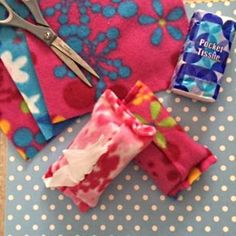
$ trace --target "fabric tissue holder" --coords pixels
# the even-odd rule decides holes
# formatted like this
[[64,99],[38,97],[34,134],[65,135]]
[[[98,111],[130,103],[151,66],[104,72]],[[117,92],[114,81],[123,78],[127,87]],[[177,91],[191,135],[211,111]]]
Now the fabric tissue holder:
[[154,127],[142,124],[135,118],[116,96],[111,90],[106,90],[98,101],[95,106],[90,120],[79,133],[68,149],[64,150],[64,155],[51,166],[43,178],[46,187],[57,188],[67,196],[70,197],[82,212],[86,212],[90,208],[95,207],[101,195],[115,177],[127,166],[130,161],[148,145],[152,141],[156,131]]
[[108,88],[112,90],[120,97],[125,97],[129,90],[138,78],[142,78],[154,91],[163,90],[169,87],[170,82],[188,27],[188,21],[185,12],[182,0],[148,0],[149,4],[144,4],[143,0],[121,1],[107,1],[99,0],[95,1],[87,0],[89,1],[79,0],[75,1],[53,0],[48,1],[42,0],[40,6],[50,26],[78,53],[91,65],[100,76],[102,80],[93,79],[94,89],[89,88],[80,81],[56,56],[47,46],[30,34],[26,33],[28,44],[34,59],[34,64],[52,122],[57,123],[64,120],[91,112],[96,101],[104,91]]
[[124,103],[128,108],[143,124],[152,125],[158,130],[152,143],[135,159],[139,166],[149,174],[156,184],[159,189],[165,194],[170,196],[174,196],[181,191],[187,188],[205,172],[207,171],[209,167],[217,161],[216,157],[205,147],[195,142],[170,115],[162,105],[151,90],[144,84],[139,80],[125,99]]

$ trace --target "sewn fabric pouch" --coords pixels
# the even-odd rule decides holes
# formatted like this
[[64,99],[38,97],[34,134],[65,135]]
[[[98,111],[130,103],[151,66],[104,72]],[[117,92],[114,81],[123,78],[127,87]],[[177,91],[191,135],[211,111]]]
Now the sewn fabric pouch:
[[81,131],[67,150],[64,151],[64,155],[49,168],[43,179],[45,183],[46,187],[50,187],[57,188],[67,196],[71,198],[81,211],[86,212],[88,209],[96,206],[100,197],[111,182],[128,164],[131,160],[147,146],[152,141],[156,131],[155,127],[144,125],[137,120],[121,102],[112,91],[106,90],[98,101],[95,106],[90,120]]
[[151,89],[140,81],[138,81],[123,102],[130,110],[142,123],[152,125],[158,130],[151,145],[147,148],[135,159],[139,166],[145,170],[152,178],[160,190],[167,195],[174,196],[179,192],[189,187],[203,172],[207,171],[210,166],[216,162],[216,157],[205,147],[194,141],[170,115],[155,96]]
[[[170,82],[188,27],[188,23],[182,0],[149,0],[146,2],[142,0],[122,0],[118,1],[106,0],[78,0],[74,1],[54,0],[41,0],[40,5],[49,24],[67,43],[91,65],[100,76],[101,80],[92,79],[94,86],[93,90],[88,87],[78,79],[52,51],[43,43],[34,36],[27,33],[27,40],[34,59],[34,64],[49,112],[53,123],[57,123],[66,119],[81,115],[91,111],[96,101],[104,91],[108,88],[112,89],[120,97],[124,98],[129,90],[137,79],[141,78],[156,91],[163,90],[169,87]],[[158,61],[162,61],[161,65]]]
[[8,139],[12,142],[18,152],[23,159],[31,159],[46,145],[46,141],[43,135],[39,129],[36,122],[31,114],[27,105],[24,100],[3,64],[0,59],[0,129],[3,133],[7,135]]

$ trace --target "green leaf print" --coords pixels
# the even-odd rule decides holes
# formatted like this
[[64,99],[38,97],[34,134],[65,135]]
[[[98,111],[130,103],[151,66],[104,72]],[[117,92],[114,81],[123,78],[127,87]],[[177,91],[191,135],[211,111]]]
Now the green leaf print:
[[151,101],[150,108],[151,112],[151,116],[153,120],[157,119],[157,118],[159,115],[161,111],[161,104],[158,102],[157,101],[153,101],[152,103]]

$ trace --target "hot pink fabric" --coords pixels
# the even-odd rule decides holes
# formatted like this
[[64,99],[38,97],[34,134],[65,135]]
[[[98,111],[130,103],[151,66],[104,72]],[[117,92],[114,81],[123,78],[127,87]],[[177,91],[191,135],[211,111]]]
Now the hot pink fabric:
[[[47,46],[31,35],[27,33],[27,38],[30,49],[34,57],[35,68],[40,82],[51,118],[54,123],[90,112],[96,100],[102,93],[105,89],[110,88],[120,97],[124,98],[127,93],[136,80],[141,78],[147,84],[155,91],[163,90],[168,88],[173,71],[186,34],[188,23],[182,0],[149,0],[144,2],[143,0],[129,0],[121,1],[116,3],[110,0],[93,0],[87,1],[81,0],[75,1],[53,0],[43,0],[39,2],[50,26],[66,41],[79,52],[82,57],[96,70],[103,80],[98,84],[96,79],[92,79],[95,86],[93,89],[89,88],[76,78],[71,79],[68,75],[69,71],[65,72],[63,70],[59,78],[56,74],[61,72],[55,72],[56,68],[64,65]],[[89,30],[89,36],[82,27],[77,31],[73,32],[77,26],[86,26]],[[144,15],[152,18],[152,22],[146,23],[142,20]],[[105,35],[105,39],[95,43],[96,39]],[[111,44],[109,51],[106,51],[106,47]],[[158,30],[159,33],[154,38],[154,33]],[[79,45],[82,44],[82,52]],[[83,10],[85,13],[79,13]],[[117,63],[117,67],[113,66]]]
[[[91,119],[85,127],[81,131],[70,146],[68,150],[76,151],[80,150],[81,155],[88,156],[85,158],[82,156],[75,156],[69,159],[65,154],[56,162],[52,165],[44,176],[44,180],[47,187],[56,187],[66,195],[71,198],[81,211],[86,211],[90,208],[96,206],[99,198],[114,178],[127,166],[129,162],[151,142],[156,131],[154,127],[141,124],[127,109],[115,95],[110,90],[106,90],[102,96],[97,102],[93,111]],[[84,174],[84,178],[77,182],[75,181],[77,172],[79,173],[85,165],[92,165],[91,170]],[[97,152],[101,154],[95,164],[91,164],[91,159],[96,158]],[[72,165],[67,173],[60,170],[66,166],[70,166],[70,162]],[[99,144],[95,150],[97,141],[99,143],[101,139],[106,141],[104,145]],[[108,143],[108,146],[102,154],[100,152]],[[78,158],[77,167],[73,165],[77,160]],[[80,158],[84,158],[83,163],[81,163]],[[91,149],[91,145],[95,146]],[[75,173],[71,173],[74,169]]]
[[34,155],[44,147],[46,142],[35,121],[17,88],[4,66],[1,60],[0,62],[0,129],[12,142],[15,147],[22,158],[27,159],[34,157]]
[[141,153],[136,159],[137,163],[150,175],[160,190],[167,195],[175,196],[179,192],[189,187],[203,172],[207,171],[210,166],[216,162],[216,157],[205,147],[194,141],[170,115],[157,99],[151,89],[141,82],[138,81],[126,98],[125,101],[126,106],[145,124],[151,124],[155,126],[157,130],[157,133],[152,144]]

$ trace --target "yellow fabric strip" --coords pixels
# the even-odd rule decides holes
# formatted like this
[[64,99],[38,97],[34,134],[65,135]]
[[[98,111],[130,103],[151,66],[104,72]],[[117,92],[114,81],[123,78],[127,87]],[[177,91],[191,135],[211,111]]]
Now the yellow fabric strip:
[[5,210],[5,200],[6,192],[5,194],[6,178],[6,169],[7,145],[6,138],[1,132],[0,135],[0,235],[4,235],[4,228]]

